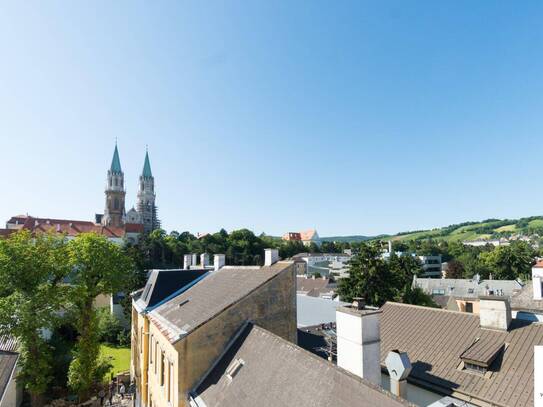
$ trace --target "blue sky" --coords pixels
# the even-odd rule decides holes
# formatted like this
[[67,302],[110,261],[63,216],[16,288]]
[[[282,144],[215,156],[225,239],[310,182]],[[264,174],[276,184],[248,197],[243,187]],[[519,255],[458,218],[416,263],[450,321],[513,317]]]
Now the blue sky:
[[389,233],[494,217],[517,217],[543,214],[540,154],[543,149],[543,3],[539,1],[347,1],[109,2],[0,2],[0,84],[1,220],[25,212],[36,216],[86,219],[103,210],[105,178],[117,137],[127,190],[127,210],[135,203],[137,182],[147,143],[156,183],[159,214],[167,230],[211,231],[244,227],[271,234],[316,227],[321,235]]

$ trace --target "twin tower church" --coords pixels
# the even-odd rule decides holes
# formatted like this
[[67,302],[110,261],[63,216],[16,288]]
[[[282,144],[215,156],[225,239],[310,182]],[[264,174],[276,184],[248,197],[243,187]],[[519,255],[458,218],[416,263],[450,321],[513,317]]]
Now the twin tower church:
[[139,183],[136,208],[132,207],[127,213],[125,210],[125,199],[126,193],[124,179],[124,174],[122,170],[117,144],[115,147],[111,166],[107,174],[107,184],[105,192],[105,205],[104,214],[96,214],[96,222],[109,227],[124,228],[129,225],[143,225],[143,232],[149,232],[160,227],[160,222],[157,216],[156,197],[154,185],[154,178],[152,174],[148,152],[146,151],[143,170],[139,178]]

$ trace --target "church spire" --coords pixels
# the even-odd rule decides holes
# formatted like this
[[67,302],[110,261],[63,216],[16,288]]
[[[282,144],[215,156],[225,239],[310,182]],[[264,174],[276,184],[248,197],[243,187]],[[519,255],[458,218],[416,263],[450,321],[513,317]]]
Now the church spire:
[[120,173],[122,172],[119,155],[117,146],[117,142],[115,145],[115,147],[113,157],[111,165],[110,171],[114,173]]
[[146,152],[142,176],[146,178],[150,178],[152,177],[152,173],[151,169],[150,162],[147,149],[146,148]]

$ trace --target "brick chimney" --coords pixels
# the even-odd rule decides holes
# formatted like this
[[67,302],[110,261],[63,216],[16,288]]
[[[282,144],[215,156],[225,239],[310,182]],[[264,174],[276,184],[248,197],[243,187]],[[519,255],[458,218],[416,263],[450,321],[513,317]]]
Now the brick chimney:
[[268,248],[269,249],[265,249],[265,261],[264,266],[270,266],[277,262],[279,259],[278,249],[274,249]]
[[225,255],[223,254],[215,254],[214,257],[214,270],[217,271],[223,267],[224,265],[225,267]]
[[361,298],[356,298],[352,305],[337,308],[336,313],[337,351],[337,365],[342,368],[358,376],[366,379],[380,386],[381,384],[380,345],[380,310],[370,310],[365,308],[364,300]]
[[509,327],[512,317],[511,308],[508,299],[500,296],[481,296],[479,301],[480,311],[480,327],[483,328],[501,330],[507,331]]

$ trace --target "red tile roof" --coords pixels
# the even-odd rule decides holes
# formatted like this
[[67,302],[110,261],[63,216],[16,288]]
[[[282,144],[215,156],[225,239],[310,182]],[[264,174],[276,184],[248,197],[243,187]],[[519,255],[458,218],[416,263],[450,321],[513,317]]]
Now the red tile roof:
[[140,224],[128,223],[126,224],[125,225],[125,229],[126,233],[142,233],[144,232],[144,228],[143,224]]
[[42,218],[36,218],[31,216],[21,217],[17,216],[10,219],[7,223],[14,224],[24,219],[24,222],[21,228],[33,232],[42,232],[43,233],[52,231],[67,235],[68,236],[75,236],[81,233],[93,232],[111,238],[122,238],[125,234],[124,228],[120,228],[100,225],[90,221],[85,221],[58,219]]

